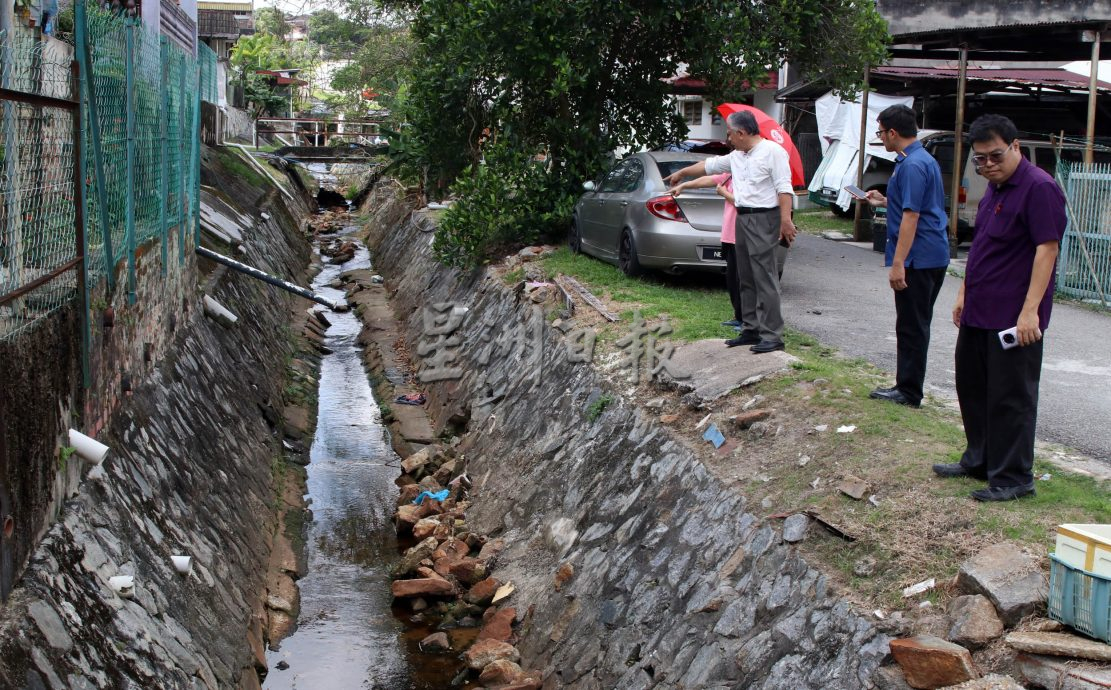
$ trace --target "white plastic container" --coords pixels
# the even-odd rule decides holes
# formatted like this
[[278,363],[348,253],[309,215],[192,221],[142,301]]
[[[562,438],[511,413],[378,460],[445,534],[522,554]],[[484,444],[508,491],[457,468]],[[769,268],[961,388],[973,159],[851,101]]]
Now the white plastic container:
[[1058,559],[1070,566],[1106,577],[1111,577],[1111,525],[1099,524],[1062,524],[1057,527],[1055,554]]
[[103,461],[109,451],[109,447],[71,428],[68,433],[70,445],[75,448],[77,455],[95,465],[100,465]]

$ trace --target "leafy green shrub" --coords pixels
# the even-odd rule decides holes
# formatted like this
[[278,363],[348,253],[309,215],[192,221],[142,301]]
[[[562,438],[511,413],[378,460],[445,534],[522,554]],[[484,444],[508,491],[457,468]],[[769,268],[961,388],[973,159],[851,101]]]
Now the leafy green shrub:
[[446,265],[463,268],[475,267],[500,249],[535,243],[539,238],[563,234],[568,226],[575,199],[557,173],[531,156],[506,144],[504,140],[489,144],[485,150],[485,163],[468,167],[451,188],[457,200],[445,214],[438,228],[433,245],[437,258]]

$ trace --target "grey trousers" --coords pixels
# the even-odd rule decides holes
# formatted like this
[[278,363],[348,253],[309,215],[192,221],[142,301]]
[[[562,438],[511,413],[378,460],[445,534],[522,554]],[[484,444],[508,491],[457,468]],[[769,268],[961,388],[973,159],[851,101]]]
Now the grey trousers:
[[776,248],[779,242],[780,214],[777,210],[747,214],[739,212],[736,219],[736,241],[735,248],[742,309],[742,323],[747,327],[755,327],[763,341],[783,343],[783,321],[780,304],[780,290],[776,257]]

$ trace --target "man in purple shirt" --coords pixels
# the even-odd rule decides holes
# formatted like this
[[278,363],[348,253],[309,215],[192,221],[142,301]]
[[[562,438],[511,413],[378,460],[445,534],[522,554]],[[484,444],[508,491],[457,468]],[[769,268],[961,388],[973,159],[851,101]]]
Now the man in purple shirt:
[[969,132],[976,168],[990,183],[977,211],[974,240],[968,256],[966,273],[953,310],[953,322],[960,328],[956,346],[956,386],[968,445],[959,463],[934,465],[933,470],[942,477],[968,476],[987,480],[988,488],[971,492],[978,501],[1004,501],[1035,494],[1033,477],[1034,439],[1044,334],[1049,324],[1058,251],[1066,223],[1065,196],[1052,178],[1021,155],[1015,126],[1007,117],[986,114],[973,123]]

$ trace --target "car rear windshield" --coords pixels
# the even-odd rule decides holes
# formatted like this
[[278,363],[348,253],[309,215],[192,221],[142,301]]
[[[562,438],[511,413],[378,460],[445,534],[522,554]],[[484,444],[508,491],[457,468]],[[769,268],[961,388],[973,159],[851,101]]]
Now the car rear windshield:
[[693,160],[685,161],[677,160],[673,161],[656,161],[661,177],[665,178],[674,173],[697,162],[698,161]]

